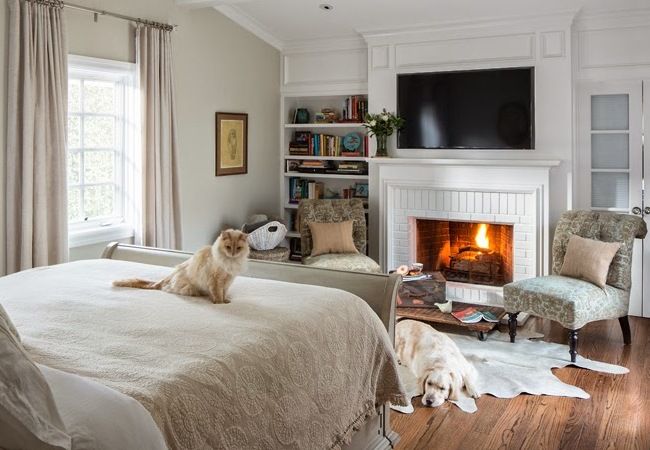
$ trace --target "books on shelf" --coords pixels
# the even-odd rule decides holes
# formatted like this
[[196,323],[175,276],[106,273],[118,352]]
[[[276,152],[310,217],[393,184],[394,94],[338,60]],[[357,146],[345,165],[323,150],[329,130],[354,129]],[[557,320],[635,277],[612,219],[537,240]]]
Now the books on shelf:
[[354,157],[367,156],[368,148],[368,139],[366,135],[363,139],[360,146],[356,151],[352,152],[346,150],[342,143],[344,137],[340,136],[314,133],[307,131],[296,131],[289,145],[289,154],[293,156],[345,156]]
[[346,98],[344,108],[342,112],[342,120],[347,121],[363,122],[364,118],[368,111],[368,100],[363,96],[356,95],[358,96],[351,96]]
[[289,179],[289,203],[298,203],[303,199],[316,199],[323,198],[324,190],[324,183],[297,177],[293,177]]
[[462,310],[452,312],[453,316],[463,323],[477,323],[483,320],[494,323],[499,322],[499,320],[492,312],[488,311],[480,311],[473,307],[469,307]]

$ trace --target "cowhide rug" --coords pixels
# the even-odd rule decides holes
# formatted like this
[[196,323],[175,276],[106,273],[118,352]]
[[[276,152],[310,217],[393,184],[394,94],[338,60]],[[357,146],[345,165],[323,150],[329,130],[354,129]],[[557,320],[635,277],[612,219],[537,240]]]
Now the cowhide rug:
[[[512,398],[523,393],[534,395],[546,395],[587,399],[591,396],[581,388],[562,382],[552,373],[551,369],[572,365],[585,369],[614,374],[626,374],[630,370],[621,366],[590,360],[578,355],[576,362],[571,364],[567,345],[530,340],[519,336],[514,344],[510,344],[508,334],[496,331],[490,334],[486,341],[479,341],[475,335],[464,335],[447,333],[458,346],[463,354],[476,368],[478,372],[477,389],[482,394],[489,394],[499,398]],[[400,375],[409,395],[413,398],[422,395],[422,388],[408,369],[401,367]],[[475,400],[464,395],[460,400],[452,402],[465,412],[474,413],[477,409]],[[414,407],[391,407],[396,410],[405,413],[413,413]]]

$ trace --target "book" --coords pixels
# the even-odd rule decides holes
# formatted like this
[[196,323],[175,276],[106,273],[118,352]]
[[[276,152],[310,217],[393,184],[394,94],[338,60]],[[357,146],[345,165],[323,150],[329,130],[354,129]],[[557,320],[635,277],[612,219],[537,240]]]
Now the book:
[[494,323],[499,322],[499,319],[492,313],[488,311],[480,311],[473,307],[469,307],[462,310],[452,312],[452,315],[457,319],[463,323],[477,323],[483,320]]

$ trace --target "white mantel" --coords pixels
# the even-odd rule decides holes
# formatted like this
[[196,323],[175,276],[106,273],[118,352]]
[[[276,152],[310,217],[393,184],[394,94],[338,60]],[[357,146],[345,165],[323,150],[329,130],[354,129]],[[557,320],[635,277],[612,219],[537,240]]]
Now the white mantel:
[[[378,194],[376,199],[379,212],[379,261],[384,270],[394,269],[398,265],[412,263],[415,253],[413,241],[414,231],[413,227],[414,219],[419,218],[513,224],[515,240],[515,280],[548,274],[549,265],[549,208],[550,170],[561,163],[556,160],[437,159],[377,158],[371,160],[371,183]],[[448,283],[448,297],[477,302],[483,301],[499,303],[501,289]]]
[[561,164],[561,160],[546,160],[524,159],[451,159],[429,158],[425,159],[421,158],[371,158],[370,163],[374,165],[408,165],[415,166],[428,165],[451,166],[460,166],[464,167],[471,166],[512,167],[531,167],[549,168],[556,167]]

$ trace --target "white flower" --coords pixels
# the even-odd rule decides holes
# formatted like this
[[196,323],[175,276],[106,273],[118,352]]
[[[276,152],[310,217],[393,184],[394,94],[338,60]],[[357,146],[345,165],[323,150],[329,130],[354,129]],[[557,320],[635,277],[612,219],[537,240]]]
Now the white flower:
[[369,125],[372,127],[376,126],[377,123],[376,120],[373,120],[369,122]]
[[388,121],[389,120],[389,116],[387,114],[383,114],[385,115],[382,115],[382,119],[385,121]]

